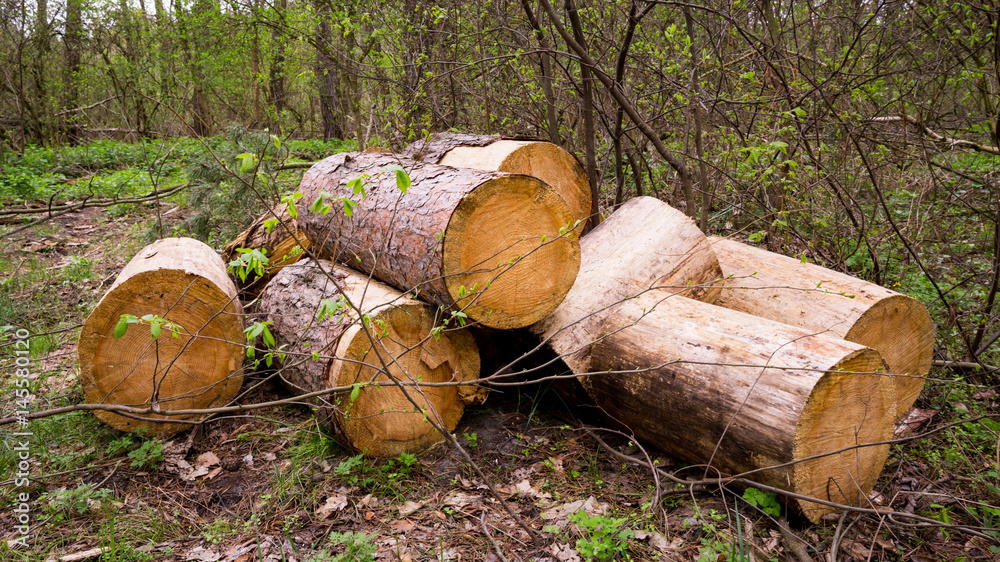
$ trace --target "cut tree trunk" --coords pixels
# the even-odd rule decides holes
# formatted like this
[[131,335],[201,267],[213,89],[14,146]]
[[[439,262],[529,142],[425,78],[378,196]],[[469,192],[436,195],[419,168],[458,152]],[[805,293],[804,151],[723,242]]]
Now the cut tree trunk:
[[531,327],[532,331],[546,340],[551,348],[576,372],[588,372],[589,345],[600,321],[598,312],[624,299],[633,297],[651,289],[659,288],[704,302],[714,302],[721,289],[722,271],[706,237],[692,220],[683,213],[656,199],[649,197],[637,197],[624,204],[608,218],[581,239],[581,252],[584,257],[575,284],[560,306],[548,317]]
[[[297,394],[358,385],[359,391],[352,401],[350,392],[311,400],[321,421],[332,429],[346,445],[372,456],[391,457],[425,448],[444,439],[424,418],[429,416],[450,432],[454,430],[467,404],[486,398],[482,387],[433,384],[466,382],[479,378],[480,359],[475,343],[468,330],[445,330],[434,335],[435,319],[433,307],[347,268],[307,259],[285,268],[270,281],[261,296],[260,311],[271,321],[270,328],[278,345],[285,345],[280,377]],[[403,389],[392,384],[393,379],[411,385]],[[365,325],[358,320],[358,309],[366,319]]]
[[[604,312],[601,328],[592,334],[591,373],[580,381],[604,415],[632,431],[636,437],[694,465],[704,465],[703,476],[710,477],[744,474],[751,480],[813,498],[851,505],[863,505],[888,456],[888,442],[894,431],[895,391],[877,351],[850,342],[657,290],[626,301]],[[790,506],[813,522],[836,509],[805,500],[789,499]]]
[[[885,368],[877,352],[859,345],[709,304],[720,292],[721,271],[709,243],[689,218],[655,199],[639,198],[629,201],[581,240],[582,266],[573,288],[552,316],[532,327],[567,362],[599,409],[645,441],[691,463],[711,465],[709,476],[759,470],[845,447],[888,439],[892,436],[895,401],[891,382],[881,374],[870,374]],[[813,497],[856,503],[870,490],[887,456],[887,446],[866,447],[752,474],[749,478]],[[794,501],[793,505],[813,521],[828,511],[817,504]]]
[[825,332],[878,350],[886,362],[894,380],[897,394],[898,416],[905,415],[921,393],[931,364],[934,338],[934,325],[924,305],[915,299],[871,283],[812,264],[721,238],[712,238],[711,242],[727,277],[726,286],[716,304],[817,332]]
[[[376,153],[341,153],[321,161],[307,171],[300,185],[306,209],[323,197],[322,204],[332,206],[327,213],[303,211],[298,218],[317,256],[344,262],[406,292],[414,291],[420,297],[447,308],[445,313],[462,315],[489,327],[507,329],[531,325],[553,311],[573,284],[579,265],[579,245],[573,232],[565,229],[575,221],[562,198],[549,185],[529,176],[439,166]],[[397,175],[389,166],[403,166],[412,183],[404,194],[399,188]],[[348,217],[338,197],[359,200]],[[351,180],[362,177],[366,195],[355,195]]]
[[[309,242],[304,232],[300,229],[297,219],[291,217],[286,204],[281,204],[261,216],[224,248],[222,257],[226,265],[240,257],[240,253],[236,249],[242,248],[262,251],[270,262],[260,282],[255,273],[250,273],[245,281],[233,276],[235,283],[241,288],[256,292],[260,292],[268,280],[284,267],[295,262],[304,254],[301,244],[308,250]],[[270,230],[265,225],[269,220],[277,220]]]
[[[78,345],[81,381],[86,402],[158,408],[162,411],[207,408],[225,405],[236,395],[242,383],[243,341],[243,317],[235,286],[227,276],[224,263],[210,247],[191,238],[166,238],[143,248],[127,265],[84,323]],[[153,422],[95,410],[96,417],[117,429],[132,432],[145,427],[149,435],[165,436],[190,428],[190,424]],[[115,339],[115,329],[124,313],[139,318],[151,314],[180,327],[176,339],[168,328],[163,328],[158,337],[152,338],[149,323],[129,325],[124,335]],[[164,419],[196,419],[190,416],[171,416],[152,414],[143,418]]]
[[573,155],[551,142],[540,140],[508,139],[498,136],[463,134],[458,133],[438,133],[425,140],[418,140],[404,149],[403,155],[421,161],[455,167],[522,174],[535,177],[550,185],[563,197],[575,218],[581,221],[581,227],[585,228],[592,210],[592,194],[586,172]]

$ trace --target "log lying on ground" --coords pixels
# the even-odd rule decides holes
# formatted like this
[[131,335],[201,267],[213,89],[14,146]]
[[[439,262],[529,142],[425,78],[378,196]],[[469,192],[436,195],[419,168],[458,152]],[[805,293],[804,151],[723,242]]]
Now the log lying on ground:
[[[403,291],[416,291],[421,297],[490,327],[506,329],[527,326],[547,316],[559,303],[573,284],[579,265],[579,245],[574,233],[566,230],[575,221],[562,198],[545,183],[529,176],[455,168],[411,161],[384,154],[341,153],[321,161],[307,171],[301,183],[304,207],[311,207],[320,197],[333,208],[329,213],[303,211],[298,219],[318,256],[349,264]],[[360,198],[348,182],[363,175],[366,193],[348,218],[334,197]],[[388,166],[402,165],[412,182],[405,194],[399,190],[395,174]]]
[[[307,259],[285,268],[269,282],[261,296],[260,310],[273,323],[269,326],[279,345],[286,345],[281,378],[298,394],[330,388],[389,381],[384,365],[393,378],[402,382],[441,383],[470,381],[479,377],[479,357],[475,342],[466,330],[445,330],[436,337],[432,334],[435,319],[432,307],[350,269]],[[415,408],[398,386],[363,386],[352,402],[348,393],[313,401],[320,419],[337,433],[346,444],[369,455],[386,457],[420,450],[443,439]],[[485,398],[485,389],[473,386],[424,386],[407,386],[407,392],[428,416],[435,416],[448,431],[454,430],[467,404]],[[353,303],[368,319],[367,330],[347,302]],[[322,307],[326,308],[322,322],[316,317]]]
[[[877,352],[862,346],[680,296],[688,294],[709,302],[718,295],[721,271],[707,240],[686,216],[653,199],[640,198],[629,202],[581,239],[582,267],[573,288],[552,316],[532,327],[571,367],[596,405],[643,440],[691,463],[707,464],[728,475],[764,468],[863,443],[891,438],[895,405],[891,382],[880,374],[849,375],[838,371],[874,372],[885,368]],[[805,495],[855,503],[871,488],[888,453],[887,446],[863,448],[750,475],[754,479]],[[814,522],[827,510],[811,503],[792,502]],[[582,375],[611,370],[635,373]]]
[[[894,428],[895,394],[891,379],[884,376],[885,365],[876,351],[850,342],[656,290],[607,309],[601,329],[591,334],[590,375],[580,381],[605,416],[627,427],[638,438],[690,463],[712,467],[703,471],[709,477],[748,473],[749,479],[809,497],[853,505],[865,502],[888,456],[888,445],[867,445],[891,440]],[[813,523],[835,509],[794,498],[788,503]]]
[[548,341],[550,346],[576,372],[587,372],[589,345],[600,321],[597,312],[619,301],[657,287],[701,301],[714,302],[720,291],[722,271],[706,237],[689,217],[659,200],[649,197],[638,197],[627,202],[581,239],[581,252],[585,257],[574,285],[564,301],[553,314],[531,327],[532,331]]
[[[223,406],[236,395],[242,383],[243,337],[243,312],[232,283],[219,256],[205,244],[191,238],[166,238],[144,248],[130,261],[84,323],[78,345],[81,381],[86,402],[158,408],[162,411]],[[95,416],[123,432],[146,428],[148,435],[166,436],[191,427],[187,424],[144,421],[105,411],[96,411]],[[152,326],[131,324],[119,339],[113,336],[123,313],[139,318],[150,314],[181,327],[176,339],[168,328],[161,328],[158,338],[151,338]],[[193,418],[152,414],[148,418],[171,419],[189,419]]]
[[[269,263],[261,281],[257,283],[257,275],[251,272],[244,281],[234,276],[234,281],[242,288],[251,288],[256,292],[260,291],[268,279],[272,277],[285,266],[295,262],[305,253],[301,251],[309,248],[308,238],[299,227],[297,219],[290,216],[287,205],[282,204],[263,214],[224,248],[222,258],[227,265],[238,258],[241,254],[236,250],[242,248],[262,251],[268,259]],[[274,221],[269,230],[267,227],[269,221]]]
[[721,238],[711,238],[712,245],[728,278],[726,286],[716,304],[818,332],[825,332],[878,350],[886,362],[895,383],[899,417],[907,413],[922,391],[932,360],[934,327],[926,308],[917,300],[871,283],[812,264]]
[[403,155],[420,161],[456,167],[523,174],[535,177],[552,186],[565,200],[575,218],[581,221],[581,226],[585,226],[592,209],[592,194],[586,173],[573,155],[551,142],[539,140],[506,139],[500,136],[478,135],[455,133],[437,133],[426,139],[418,140],[404,149]]

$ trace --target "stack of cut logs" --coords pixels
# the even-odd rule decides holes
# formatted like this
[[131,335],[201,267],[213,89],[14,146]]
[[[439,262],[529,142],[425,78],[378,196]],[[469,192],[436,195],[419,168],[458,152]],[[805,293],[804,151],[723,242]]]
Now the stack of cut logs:
[[[163,239],[137,254],[88,319],[80,338],[81,373],[87,401],[148,408],[151,414],[101,412],[101,419],[123,430],[134,430],[147,417],[170,417],[173,423],[147,424],[153,433],[170,434],[201,418],[197,410],[234,401],[241,382],[244,320],[236,286],[225,274],[225,263],[239,258],[238,247],[262,250],[270,265],[238,282],[267,331],[256,358],[272,350],[281,379],[349,446],[372,455],[390,456],[423,448],[442,439],[437,427],[453,431],[466,405],[485,398],[477,343],[463,326],[473,324],[504,330],[527,327],[561,356],[602,413],[640,439],[702,469],[707,477],[738,475],[795,493],[789,503],[813,522],[834,508],[805,499],[857,505],[865,502],[887,456],[895,420],[907,412],[920,393],[931,362],[933,327],[925,308],[912,298],[823,268],[724,239],[707,237],[680,212],[651,197],[634,198],[581,238],[591,206],[591,188],[575,158],[547,142],[449,134],[414,143],[403,154],[343,153],[318,162],[303,176],[297,212],[281,205],[261,217],[225,249],[224,261],[202,244],[188,239]],[[258,323],[246,331],[265,335]]]

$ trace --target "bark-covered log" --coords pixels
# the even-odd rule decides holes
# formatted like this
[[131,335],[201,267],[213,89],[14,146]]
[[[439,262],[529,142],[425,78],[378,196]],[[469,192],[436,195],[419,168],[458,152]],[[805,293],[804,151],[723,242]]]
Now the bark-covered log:
[[[552,316],[532,327],[570,366],[600,410],[648,442],[688,462],[710,465],[725,475],[756,470],[844,447],[890,438],[895,404],[891,382],[881,374],[850,375],[839,371],[874,372],[885,367],[877,352],[859,345],[708,304],[720,292],[721,271],[709,243],[689,218],[654,199],[640,198],[629,202],[581,239],[582,262],[576,284]],[[766,483],[815,497],[856,502],[870,489],[886,458],[887,446],[863,448],[753,475]],[[827,511],[814,504],[793,503],[813,521]],[[608,371],[636,370],[628,374],[592,374]]]
[[586,226],[592,207],[592,194],[586,173],[572,154],[550,142],[537,139],[515,139],[496,136],[455,133],[437,133],[426,139],[418,140],[404,149],[403,155],[420,161],[462,168],[508,172],[533,176],[552,186],[566,201],[574,217]]
[[[81,381],[86,402],[159,408],[163,411],[223,406],[237,393],[242,383],[243,337],[242,308],[236,296],[236,288],[226,274],[224,263],[212,249],[197,240],[186,238],[166,238],[143,248],[127,265],[84,323],[78,345]],[[165,436],[192,427],[188,424],[149,422],[97,410],[96,417],[123,432],[146,428],[149,435]],[[153,329],[149,322],[128,325],[126,333],[117,339],[113,336],[121,317],[127,313],[139,319],[149,314],[180,327],[177,338],[169,328],[162,327],[158,337],[151,338]],[[153,414],[150,418],[175,419],[179,417]]]
[[922,391],[932,358],[934,334],[933,323],[924,305],[915,299],[871,283],[812,264],[726,239],[712,237],[711,242],[727,277],[727,284],[716,304],[818,332],[825,332],[878,350],[886,362],[894,380],[897,394],[898,415],[905,415]]
[[[888,456],[888,445],[864,445],[891,440],[894,428],[895,392],[878,352],[850,342],[656,290],[606,310],[600,329],[592,334],[591,375],[581,378],[586,390],[605,416],[627,427],[638,438],[694,465],[711,465],[704,473],[710,477],[754,472],[747,478],[809,497],[854,505],[863,505]],[[814,523],[834,509],[812,502],[790,499],[789,505]]]
[[[455,168],[418,162],[384,154],[342,153],[318,162],[304,175],[300,188],[307,209],[320,198],[333,209],[326,213],[304,210],[298,218],[317,255],[349,264],[405,292],[414,291],[422,298],[447,308],[446,313],[460,313],[489,327],[508,329],[530,325],[551,313],[573,284],[579,265],[579,243],[571,229],[574,219],[562,198],[546,184],[529,176]],[[398,187],[396,174],[387,166],[403,166],[412,183],[404,194]],[[337,197],[353,198],[359,202],[348,217]],[[350,180],[364,178],[365,198],[355,194]]]
[[[240,254],[236,249],[248,249],[262,251],[270,261],[261,281],[253,271],[243,280],[233,275],[234,281],[240,288],[259,292],[267,281],[284,267],[297,261],[309,247],[309,240],[299,227],[297,219],[290,216],[287,205],[282,204],[263,214],[224,248],[222,257],[226,265],[239,258]],[[267,227],[270,221],[276,221],[270,224],[271,228]]]
[[581,239],[581,253],[585,256],[575,283],[561,305],[548,317],[530,329],[548,342],[550,346],[576,372],[588,371],[588,349],[600,319],[593,314],[625,298],[633,297],[653,288],[660,288],[701,301],[714,302],[720,291],[722,271],[706,237],[689,217],[659,200],[649,197],[638,197],[629,201]]
[[[270,330],[286,354],[280,376],[296,394],[359,384],[361,389],[353,401],[348,393],[312,401],[322,422],[330,427],[349,446],[373,456],[393,456],[422,449],[443,439],[423,417],[432,416],[450,432],[456,427],[466,405],[485,397],[485,389],[473,386],[408,386],[406,391],[424,411],[417,411],[398,386],[366,385],[395,379],[407,383],[441,383],[470,381],[479,377],[479,357],[475,342],[466,330],[446,330],[434,337],[435,318],[432,307],[357,272],[325,262],[306,259],[284,269],[271,280],[261,295],[260,310],[271,322]],[[367,319],[363,325],[355,308]],[[317,318],[323,308],[322,321]]]

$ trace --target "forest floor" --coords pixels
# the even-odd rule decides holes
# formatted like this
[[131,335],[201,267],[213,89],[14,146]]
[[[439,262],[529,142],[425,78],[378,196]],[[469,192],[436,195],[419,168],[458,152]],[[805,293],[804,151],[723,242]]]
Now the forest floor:
[[[585,409],[568,408],[551,387],[533,384],[493,393],[483,405],[468,408],[455,434],[504,499],[505,509],[469,464],[443,444],[417,455],[378,460],[351,454],[327,436],[307,410],[292,406],[221,417],[166,441],[116,432],[83,410],[35,420],[24,426],[0,426],[3,447],[0,471],[0,558],[7,560],[185,560],[211,561],[440,560],[906,560],[991,560],[1000,554],[1000,478],[998,472],[997,392],[989,387],[971,384],[946,371],[935,371],[918,405],[918,421],[901,433],[870,499],[880,514],[847,512],[815,526],[784,512],[771,495],[748,502],[745,490],[659,483],[649,463],[628,461],[645,453],[618,433],[593,429],[601,422]],[[30,330],[32,411],[81,403],[76,348],[80,325],[128,260],[145,243],[144,233],[158,214],[152,205],[135,205],[125,210],[87,208],[5,237],[0,249],[0,327],[0,391],[4,417],[14,412],[15,330]],[[167,232],[181,233],[192,210],[177,196],[160,204],[159,215]],[[19,433],[28,433],[29,482],[18,482]],[[247,399],[251,404],[286,396],[284,389],[266,382]],[[686,477],[683,464],[648,450],[657,468]],[[539,537],[537,543],[505,510],[510,509]],[[24,537],[16,525],[26,513],[31,532]],[[267,373],[250,373],[246,385],[263,380]],[[20,224],[12,220],[0,227],[9,232]]]

